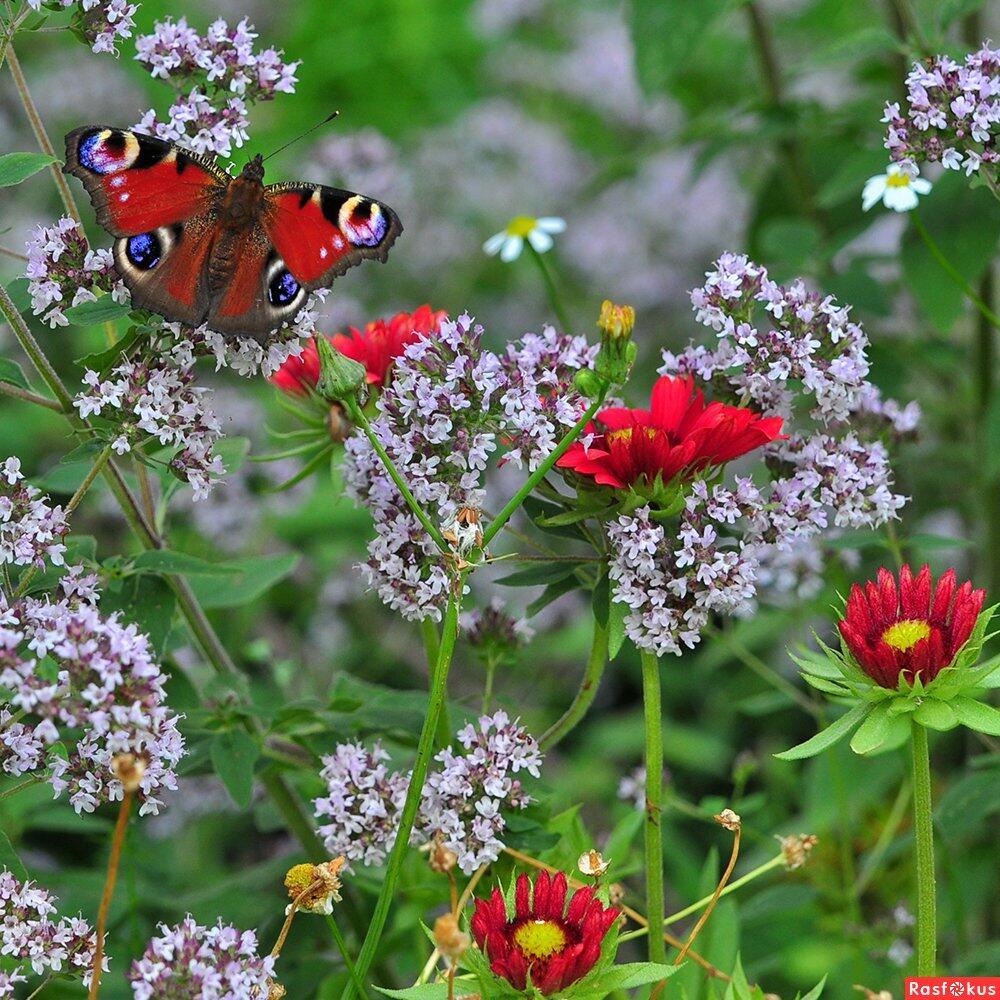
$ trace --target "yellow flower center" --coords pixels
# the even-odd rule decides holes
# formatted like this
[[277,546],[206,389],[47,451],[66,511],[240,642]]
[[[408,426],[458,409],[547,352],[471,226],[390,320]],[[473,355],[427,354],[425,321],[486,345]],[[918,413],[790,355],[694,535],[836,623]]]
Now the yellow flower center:
[[908,173],[902,172],[887,175],[886,182],[888,187],[910,187],[911,179]]
[[894,649],[905,652],[930,635],[931,631],[929,624],[922,620],[906,620],[895,623],[885,631],[882,638],[885,643]]
[[505,230],[510,236],[525,237],[537,227],[537,218],[529,216],[517,216],[510,220]]
[[560,952],[567,946],[567,936],[558,923],[548,920],[536,920],[522,924],[514,933],[514,942],[527,959],[544,959]]
[[304,863],[292,867],[286,874],[284,883],[293,899],[306,890],[318,878],[314,864]]

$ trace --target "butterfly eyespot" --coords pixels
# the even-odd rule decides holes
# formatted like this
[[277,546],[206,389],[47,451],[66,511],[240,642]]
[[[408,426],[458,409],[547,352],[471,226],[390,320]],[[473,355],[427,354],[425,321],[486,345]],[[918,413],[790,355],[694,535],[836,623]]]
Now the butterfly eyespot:
[[352,245],[369,247],[376,246],[384,240],[388,227],[388,220],[376,202],[361,196],[355,196],[346,200],[340,208],[338,224]]
[[268,285],[268,298],[270,303],[275,306],[285,306],[294,301],[301,291],[301,286],[287,269],[282,268],[276,271]]
[[159,264],[163,250],[161,241],[155,232],[136,235],[127,239],[125,250],[128,261],[140,270],[151,270]]
[[133,133],[109,129],[100,129],[89,133],[80,140],[77,156],[81,165],[92,173],[103,174],[114,173],[125,169],[134,163],[140,152],[139,141]]

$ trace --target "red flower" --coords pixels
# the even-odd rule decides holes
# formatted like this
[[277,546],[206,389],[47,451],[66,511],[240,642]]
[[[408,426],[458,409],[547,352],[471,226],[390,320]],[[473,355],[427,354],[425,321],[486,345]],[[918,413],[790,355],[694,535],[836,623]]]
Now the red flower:
[[[434,311],[426,304],[411,313],[401,312],[387,320],[376,320],[367,324],[363,332],[351,327],[349,335],[337,334],[330,337],[332,344],[346,356],[366,366],[368,384],[384,385],[388,380],[392,362],[401,355],[409,344],[432,332],[436,332],[448,315],[443,311]],[[269,380],[277,387],[292,395],[306,395],[318,382],[320,367],[315,341],[311,341],[300,355],[288,358]]]
[[619,915],[620,910],[605,907],[595,896],[593,887],[577,889],[566,908],[567,878],[560,872],[553,878],[543,871],[532,886],[527,875],[521,873],[516,882],[514,914],[509,917],[502,892],[496,888],[489,900],[477,899],[471,929],[477,943],[490,962],[493,973],[507,980],[518,990],[526,989],[529,971],[533,986],[545,995],[556,993],[585,976],[599,959],[603,939]]
[[781,437],[782,418],[764,418],[750,409],[714,402],[706,405],[701,391],[694,388],[693,378],[663,376],[652,389],[651,409],[608,408],[597,414],[597,423],[588,426],[587,433],[596,435],[589,445],[577,440],[556,464],[593,478],[598,484],[624,489],[644,480],[650,485],[660,476],[664,485],[680,475],[690,476],[710,466],[720,465]]
[[865,672],[881,686],[895,690],[903,677],[911,684],[919,673],[925,685],[952,663],[956,655],[969,639],[985,598],[985,590],[973,590],[971,582],[966,581],[957,587],[955,569],[949,569],[934,588],[929,567],[925,565],[914,578],[908,565],[900,569],[898,587],[893,575],[885,567],[879,570],[876,582],[852,586],[844,617],[837,626],[855,659]]

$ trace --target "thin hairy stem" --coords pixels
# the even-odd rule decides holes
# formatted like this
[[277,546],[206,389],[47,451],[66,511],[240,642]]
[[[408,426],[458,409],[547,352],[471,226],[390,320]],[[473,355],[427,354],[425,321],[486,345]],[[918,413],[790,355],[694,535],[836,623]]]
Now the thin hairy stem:
[[4,382],[0,382],[0,393],[32,404],[52,410],[58,413],[64,413],[63,408],[58,402],[24,388]]
[[543,734],[538,743],[542,750],[547,751],[559,743],[585,716],[596,696],[608,660],[608,636],[606,628],[602,627],[595,619],[591,648],[579,689],[570,705],[560,719]]
[[571,331],[569,319],[557,287],[554,276],[543,254],[539,253],[529,242],[527,247],[537,266],[542,276],[548,298],[553,310],[564,333],[569,335]]
[[[662,715],[659,659],[656,654],[640,649],[642,671],[645,732],[645,749],[644,760],[646,769],[644,842],[645,854],[646,913],[649,926],[660,927],[664,920],[664,889],[662,827],[663,748],[662,743]],[[649,939],[648,955],[651,962],[663,964],[666,958],[663,939],[660,935],[650,934]]]
[[911,733],[914,801],[914,831],[916,846],[916,970],[918,976],[934,976],[936,971],[936,894],[931,782],[927,730],[914,720]]
[[106,879],[99,908],[95,932],[96,938],[88,1000],[94,1000],[98,997],[103,969],[104,950],[108,916],[119,869],[121,854],[134,795],[132,791],[126,789],[122,799],[112,841]]
[[351,958],[347,944],[335,920],[331,914],[326,914],[325,918],[349,975],[362,1000],[368,1000],[368,995],[363,983]]

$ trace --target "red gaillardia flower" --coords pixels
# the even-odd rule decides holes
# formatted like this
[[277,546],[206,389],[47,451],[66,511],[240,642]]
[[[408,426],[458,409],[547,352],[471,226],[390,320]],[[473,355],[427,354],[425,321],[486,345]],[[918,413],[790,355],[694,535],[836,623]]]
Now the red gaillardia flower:
[[597,413],[596,422],[587,428],[587,434],[594,437],[588,442],[576,441],[556,464],[594,479],[596,483],[623,490],[642,481],[652,485],[659,478],[664,485],[681,475],[692,475],[708,467],[723,464],[781,437],[782,417],[765,418],[750,409],[714,402],[706,404],[701,390],[695,389],[693,378],[663,376],[653,388],[650,409],[609,408]]
[[899,572],[898,587],[895,577],[885,567],[879,570],[876,581],[853,585],[845,609],[845,617],[837,625],[854,658],[865,673],[883,687],[895,690],[902,679],[912,684],[918,674],[925,685],[951,664],[971,635],[985,599],[985,590],[975,590],[968,580],[957,587],[955,569],[949,569],[934,588],[929,567],[925,565],[914,578],[910,566],[904,565]]
[[[386,320],[379,319],[367,324],[363,331],[352,327],[349,334],[336,334],[329,338],[334,347],[346,356],[366,366],[368,384],[384,385],[389,378],[392,362],[401,355],[409,344],[439,329],[441,323],[448,318],[446,312],[433,310],[426,303],[411,313],[401,312]],[[289,357],[269,380],[276,386],[291,395],[305,395],[318,384],[320,365],[316,344],[314,339],[298,356]]]
[[476,942],[488,959],[494,974],[505,979],[518,990],[526,990],[529,975],[533,987],[545,995],[556,993],[582,978],[592,969],[600,956],[603,939],[619,915],[619,910],[606,907],[594,895],[594,887],[579,888],[566,907],[567,881],[565,874],[559,873],[553,878],[543,871],[532,885],[525,873],[518,876],[515,889],[515,913],[509,916],[501,889],[495,889],[489,900],[478,899],[470,927]]

